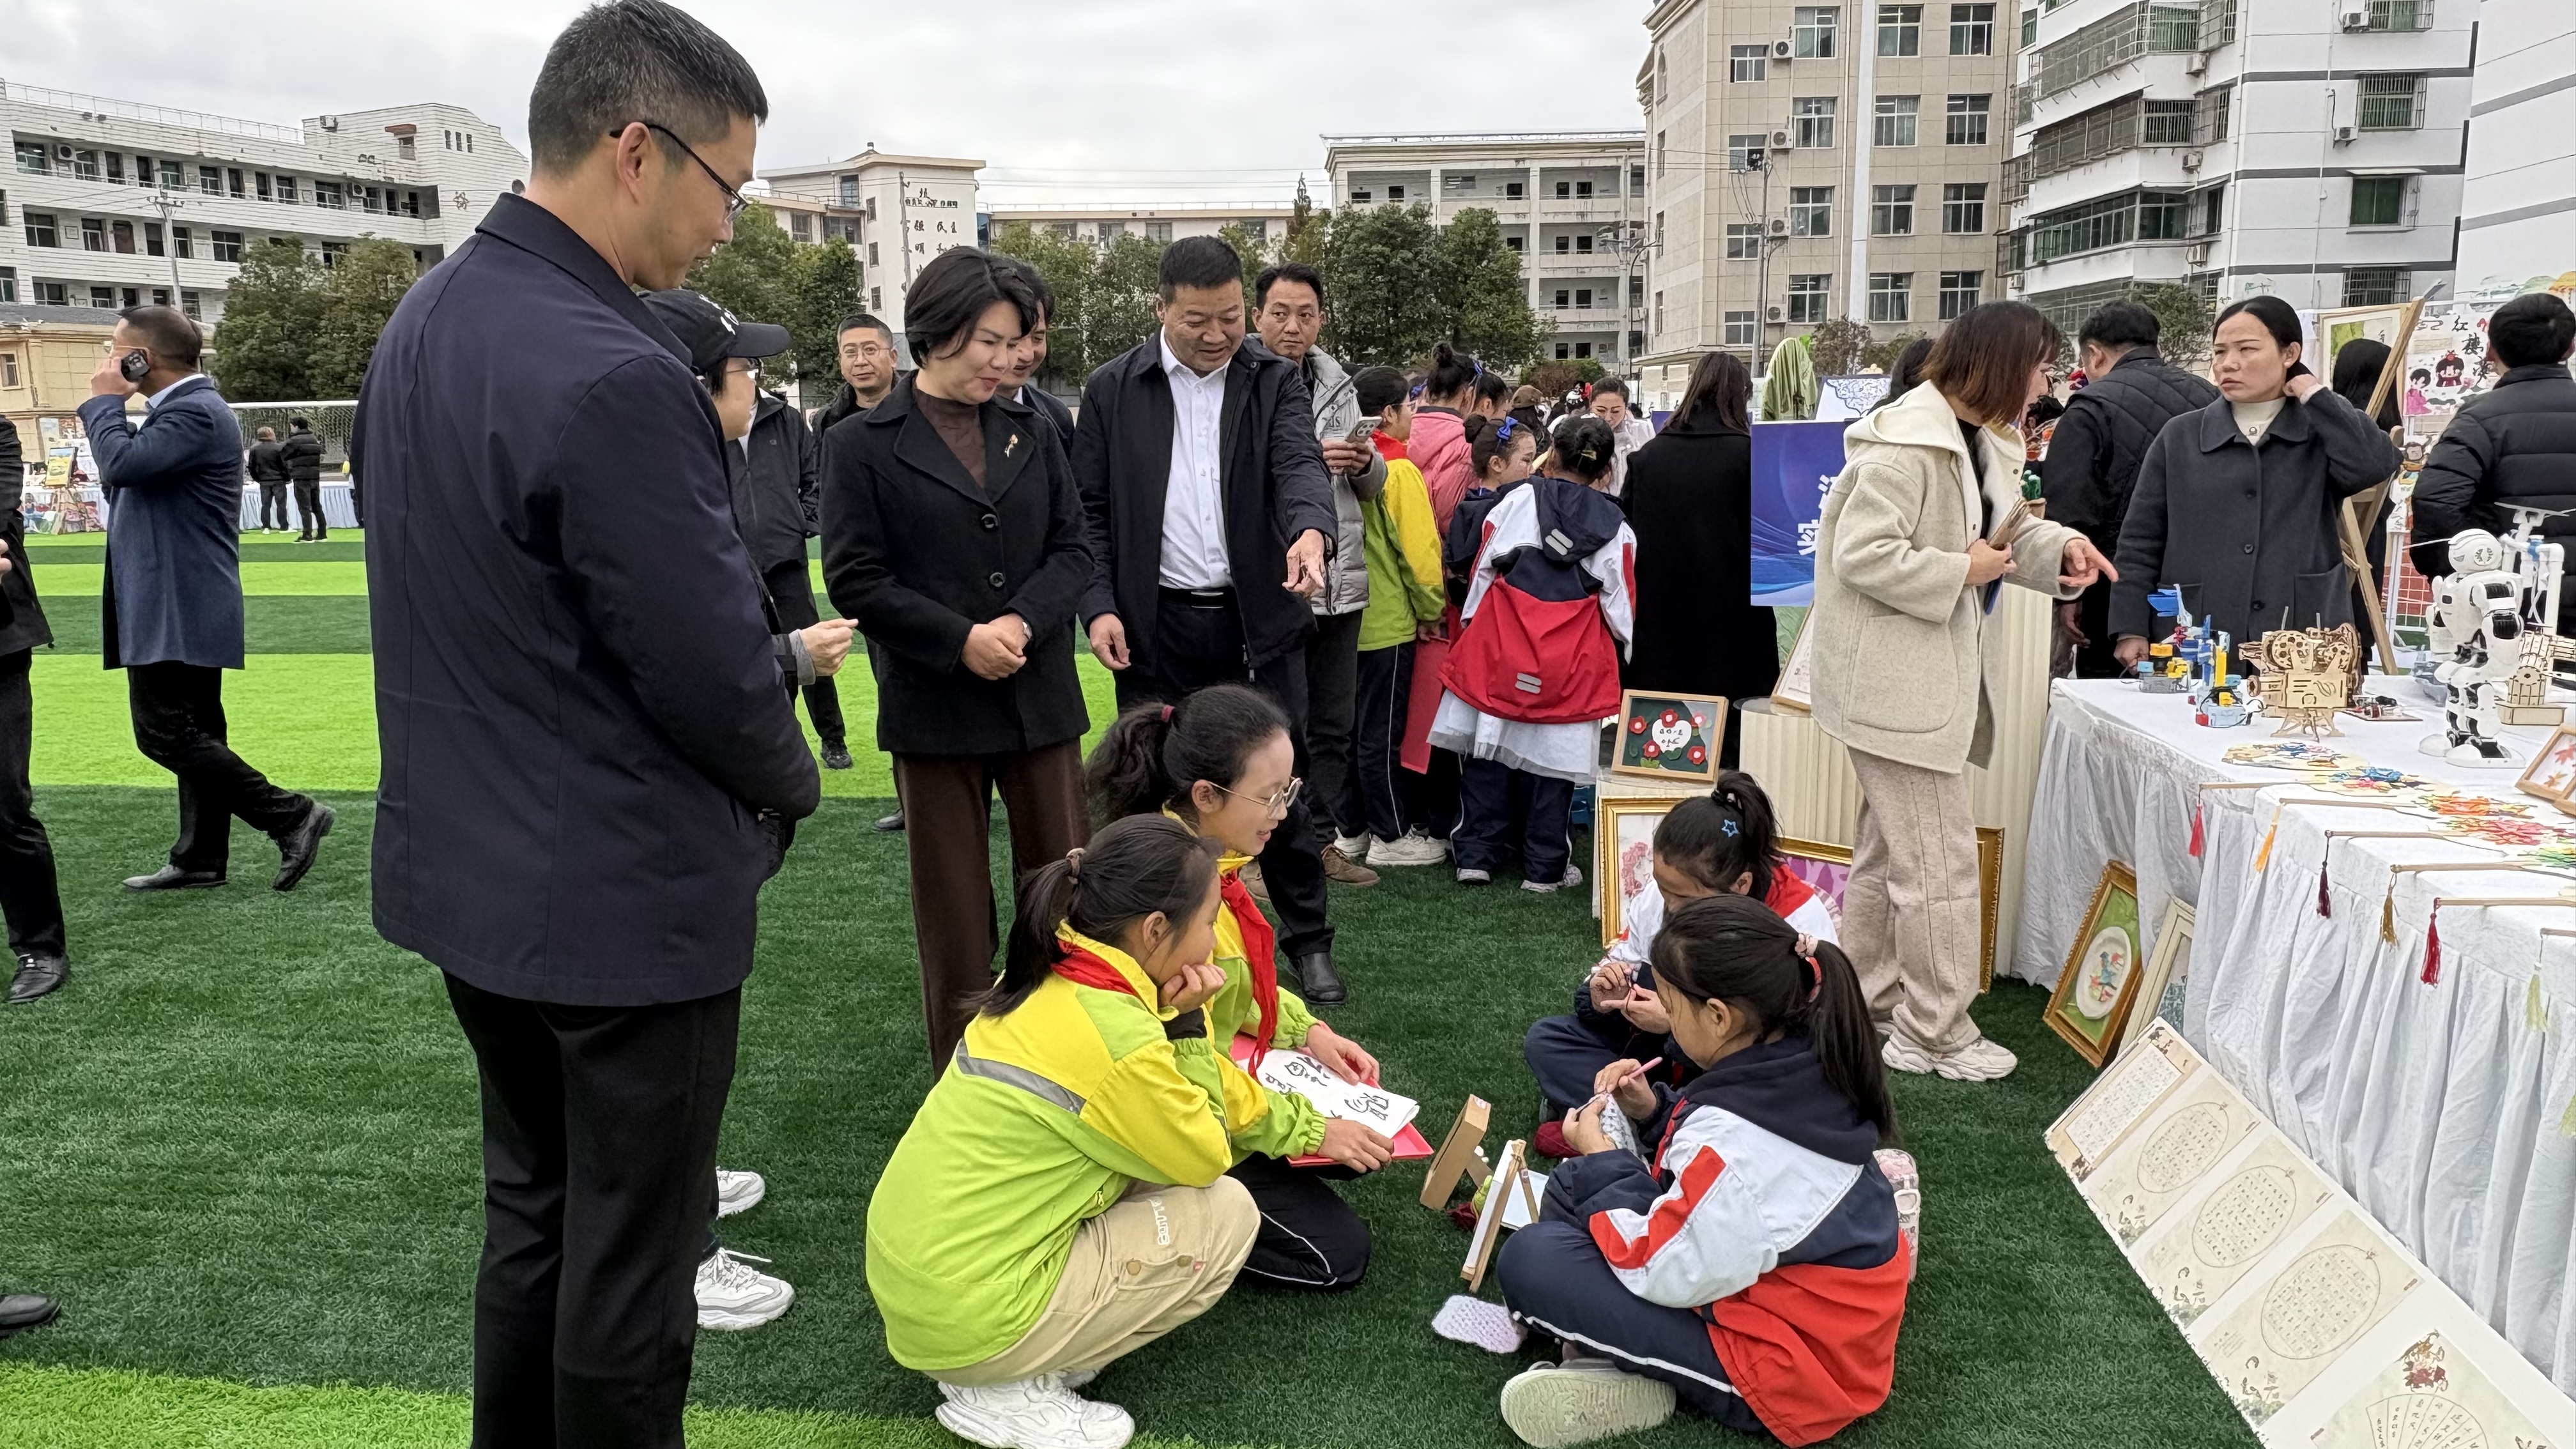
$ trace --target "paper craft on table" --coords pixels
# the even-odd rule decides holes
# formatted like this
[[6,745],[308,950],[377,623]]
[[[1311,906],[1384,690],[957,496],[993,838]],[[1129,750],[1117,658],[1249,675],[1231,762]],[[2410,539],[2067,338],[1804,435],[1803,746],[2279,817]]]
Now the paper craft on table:
[[2187,1336],[2249,1424],[2258,1429],[2289,1404],[2345,1350],[2389,1313],[2421,1281],[2401,1250],[2358,1212],[2346,1210],[2219,1323],[2203,1320]]
[[2464,793],[2427,793],[2399,806],[2402,812],[2444,818],[2526,817],[2534,807],[2527,802],[2511,801],[2485,795]]
[[2419,1339],[2363,1386],[2308,1442],[2316,1449],[2545,1449],[2576,1443],[2576,1439],[2548,1437],[2484,1375],[2470,1356],[2437,1331]]
[[2367,765],[2364,759],[2310,741],[2295,740],[2279,742],[2239,744],[2226,750],[2222,758],[2229,763],[2258,765],[2286,770],[2307,771],[2359,768]]
[[2259,1115],[2218,1073],[2202,1072],[2157,1106],[2078,1186],[2081,1194],[2124,1251],[2133,1247],[2179,1203],[2200,1187],[2217,1164],[2265,1126]]
[[2176,1324],[2188,1329],[2209,1306],[2255,1269],[2260,1259],[2333,1198],[2334,1192],[2278,1131],[2267,1127],[2257,1130],[2246,1155],[2214,1174],[2220,1183],[2194,1207],[2169,1215],[2139,1242],[2132,1253],[2132,1264]]

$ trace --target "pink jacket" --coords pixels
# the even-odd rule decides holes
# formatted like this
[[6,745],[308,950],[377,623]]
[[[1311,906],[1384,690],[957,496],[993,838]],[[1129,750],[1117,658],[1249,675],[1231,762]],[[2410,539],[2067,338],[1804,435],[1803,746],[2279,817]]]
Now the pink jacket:
[[1424,410],[1416,413],[1407,447],[1409,456],[1423,474],[1438,529],[1445,539],[1455,507],[1476,481],[1469,446],[1463,435],[1463,419],[1453,412]]

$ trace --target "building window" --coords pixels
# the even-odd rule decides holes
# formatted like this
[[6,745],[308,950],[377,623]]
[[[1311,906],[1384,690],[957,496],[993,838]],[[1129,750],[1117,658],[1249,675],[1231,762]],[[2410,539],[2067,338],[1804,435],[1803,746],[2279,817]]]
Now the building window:
[[2026,9],[2021,12],[2020,25],[2021,45],[2026,50],[2036,45],[2039,14],[2038,9]]
[[177,161],[164,159],[158,163],[159,184],[163,190],[183,190],[185,185],[183,168]]
[[97,152],[93,150],[75,151],[72,162],[72,173],[75,179],[93,181],[100,179],[100,166]]
[[56,219],[52,214],[23,211],[22,215],[26,245],[33,247],[55,248],[60,245]]
[[1871,273],[1868,300],[1868,320],[1872,322],[1905,322],[1910,320],[1910,293],[1913,273]]
[[1761,254],[1762,226],[1758,223],[1728,223],[1725,232],[1725,259],[1731,261],[1758,260]]
[[1662,254],[1666,238],[1665,213],[1659,210],[1655,215],[1654,221],[1653,244],[1657,256]]
[[1837,97],[1800,97],[1793,100],[1792,119],[1792,145],[1801,148],[1831,148],[1834,144],[1834,124],[1837,106]]
[[1991,94],[1953,94],[1947,97],[1945,144],[1956,146],[1982,146],[1988,143]]
[[[14,302],[18,301],[15,268],[0,268],[0,302]],[[9,380],[4,384],[13,387],[17,385],[14,374],[15,354],[0,354],[9,361]]]
[[1800,58],[1832,58],[1836,53],[1836,35],[1839,17],[1839,6],[1799,6],[1793,11],[1792,46],[1794,55]]
[[1728,163],[1730,171],[1745,172],[1755,169],[1766,152],[1768,138],[1761,134],[1731,134],[1728,139]]
[[276,178],[277,199],[280,203],[291,205],[298,203],[297,181],[294,177],[282,175]]
[[1659,178],[1666,174],[1667,166],[1667,149],[1666,132],[1658,131],[1655,138],[1654,155],[1655,174]]
[[1402,185],[1389,185],[1386,189],[1387,200],[1391,203],[1402,203],[1406,198],[1406,188]]
[[[0,352],[0,389],[15,389],[21,386],[19,375],[18,355],[15,351]],[[0,269],[0,300],[15,301],[14,272],[7,269]]]
[[81,224],[83,251],[104,252],[109,249],[104,221],[93,218],[84,218]]
[[337,181],[316,179],[313,184],[314,194],[314,204],[318,207],[330,209],[345,209],[343,184]]
[[1979,305],[1981,294],[1982,271],[1941,272],[1938,310],[1941,321],[1953,320],[1970,308]]
[[1951,234],[1979,234],[1985,232],[1985,210],[1987,183],[1950,183],[1943,186],[1943,232]]
[[114,310],[118,307],[115,288],[105,285],[92,285],[89,290],[89,304],[93,309]]
[[1920,36],[1923,6],[1919,4],[1890,5],[1882,4],[1877,9],[1877,53],[1883,57],[1912,57],[1920,54]]
[[2143,103],[2140,137],[2142,144],[2148,146],[2180,146],[2190,144],[2194,128],[2195,102],[2179,100],[2148,100]]
[[183,225],[174,225],[170,228],[172,253],[175,257],[183,259],[193,259],[194,255],[191,228]]
[[1517,235],[1512,235],[1505,238],[1505,244],[1508,249],[1516,254],[1524,253],[1526,245],[1524,237]]
[[1589,288],[1575,289],[1573,307],[1579,310],[1590,310],[1594,305],[1594,290]]
[[1593,344],[1589,342],[1577,342],[1574,346],[1574,355],[1578,359],[1593,357]]
[[1873,186],[1871,228],[1874,235],[1912,235],[1914,230],[1913,219],[1916,187],[1911,184]]
[[1573,238],[1575,252],[1583,254],[1590,254],[1594,249],[1595,238],[1589,232],[1575,234]]
[[1655,50],[1653,92],[1654,99],[1659,102],[1666,96],[1668,75],[1667,56],[1660,46]]
[[263,172],[259,172],[254,174],[254,180],[258,197],[262,201],[272,200],[273,192],[270,174]]
[[152,301],[155,306],[167,306],[170,302],[170,294],[168,288],[157,287],[152,290]]
[[1654,295],[1654,304],[1652,328],[1659,336],[1665,328],[1665,293],[1659,289]]
[[1515,182],[1504,183],[1503,194],[1506,199],[1517,200],[1525,199],[1525,183]]
[[226,194],[232,198],[241,199],[246,196],[243,174],[240,168],[226,168]]
[[111,249],[118,254],[133,255],[137,252],[134,224],[130,221],[120,219],[112,222],[110,229]]
[[2138,197],[2139,216],[2137,236],[2141,240],[2181,240],[2186,233],[2187,196],[2179,193],[2143,192]]
[[1920,98],[1916,96],[1881,96],[1876,98],[1873,131],[1873,145],[1881,147],[1911,147],[1917,145],[1917,128]]
[[1789,215],[1791,235],[1804,237],[1830,236],[1833,187],[1793,187],[1790,192]]
[[2344,276],[2342,305],[2347,307],[2389,305],[2405,300],[2411,293],[2411,273],[2401,268],[2350,268]]
[[1767,78],[1768,47],[1760,44],[1731,46],[1729,50],[1729,80],[1734,83],[1761,82]]
[[1105,247],[1119,240],[1125,233],[1125,226],[1123,222],[1111,221],[1102,221],[1098,227],[1099,242]]
[[882,287],[871,287],[869,309],[872,312],[883,313]]
[[67,283],[38,280],[32,283],[33,291],[32,301],[40,305],[65,306],[69,304]]
[[1645,189],[1646,181],[1645,168],[1640,164],[1631,166],[1629,172],[1629,194],[1634,195],[1642,195]]
[[1172,240],[1172,223],[1166,221],[1146,222],[1143,229],[1145,239],[1150,243],[1158,245],[1168,245]]
[[1723,317],[1722,346],[1751,348],[1757,344],[1757,314],[1750,310],[1724,312]]
[[2362,130],[2387,130],[2416,129],[2422,125],[2424,76],[2418,74],[2387,74],[2361,76],[2358,124]]
[[1373,193],[1371,189],[1355,188],[1350,193],[1351,203],[1358,205],[1367,205],[1373,200]]
[[1951,4],[1949,33],[1950,39],[1949,53],[1953,55],[1992,55],[1994,50],[1994,21],[1995,5],[1991,3]]
[[125,180],[122,154],[112,151],[105,154],[106,178],[110,184],[123,185]]
[[220,169],[212,166],[199,165],[198,170],[199,189],[203,194],[220,196],[222,192],[222,178]]
[[1267,218],[1249,218],[1240,223],[1247,239],[1256,244],[1267,244]]
[[2354,227],[2396,227],[2404,224],[2409,177],[2402,175],[2388,176],[2356,176],[2352,178],[2349,224]]
[[2429,28],[2433,17],[2433,0],[2370,0],[2368,8],[2368,28],[2375,31],[2413,32]]
[[1794,324],[1820,324],[1826,321],[1831,274],[1794,274],[1789,277],[1787,321]]
[[2194,98],[2191,138],[2193,144],[2204,145],[2227,139],[2229,132],[2231,105],[2234,87],[2232,83],[2198,93]]
[[809,214],[799,211],[789,213],[790,230],[792,239],[798,242],[811,242],[813,238],[812,229],[812,219]]
[[2191,234],[2198,236],[2214,235],[2222,229],[2224,215],[2225,183],[2219,183],[2196,194],[2192,208]]
[[859,178],[855,175],[843,175],[836,179],[837,205],[849,209],[857,209],[860,205]]
[[181,291],[181,309],[183,314],[194,320],[202,320],[200,292],[192,290]]
[[1571,344],[1563,342],[1559,342],[1554,345],[1554,357],[1558,360],[1568,360],[1571,356]]
[[325,240],[320,247],[320,262],[326,268],[335,268],[347,254],[349,243],[345,241],[335,241]]
[[210,232],[213,260],[222,263],[238,263],[243,246],[242,233],[216,230]]
[[[871,240],[867,245],[867,261],[870,266],[880,265],[879,243]],[[1072,234],[1068,230],[1067,235]]]
[[39,141],[19,141],[15,143],[16,165],[20,172],[34,174],[50,174],[52,169],[50,150],[46,143]]

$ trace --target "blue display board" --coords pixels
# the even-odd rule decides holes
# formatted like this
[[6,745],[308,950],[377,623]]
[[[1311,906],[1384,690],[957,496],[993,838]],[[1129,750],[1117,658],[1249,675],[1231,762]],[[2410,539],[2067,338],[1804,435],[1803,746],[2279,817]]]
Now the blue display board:
[[1802,606],[1812,604],[1817,525],[1823,500],[1844,467],[1844,421],[1757,423],[1752,427],[1751,600],[1752,604]]

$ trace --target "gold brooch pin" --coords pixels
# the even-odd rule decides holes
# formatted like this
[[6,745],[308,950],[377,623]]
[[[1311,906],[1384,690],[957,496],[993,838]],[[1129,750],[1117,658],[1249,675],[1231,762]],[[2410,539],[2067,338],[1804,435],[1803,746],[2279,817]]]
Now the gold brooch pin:
[[1005,450],[1005,457],[1008,458],[1014,450],[1019,439],[1015,431],[1007,440]]

